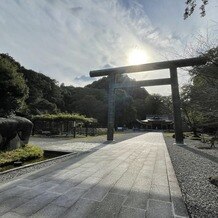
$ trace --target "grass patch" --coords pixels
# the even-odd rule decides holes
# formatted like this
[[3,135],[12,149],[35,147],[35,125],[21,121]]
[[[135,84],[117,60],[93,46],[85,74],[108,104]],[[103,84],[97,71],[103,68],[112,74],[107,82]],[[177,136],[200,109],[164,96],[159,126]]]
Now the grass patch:
[[35,159],[43,157],[43,151],[40,147],[33,145],[26,145],[25,147],[13,150],[13,151],[0,152],[0,167],[9,165],[18,160],[23,161]]
[[163,133],[165,137],[171,137],[172,138],[175,133],[173,132],[165,132]]

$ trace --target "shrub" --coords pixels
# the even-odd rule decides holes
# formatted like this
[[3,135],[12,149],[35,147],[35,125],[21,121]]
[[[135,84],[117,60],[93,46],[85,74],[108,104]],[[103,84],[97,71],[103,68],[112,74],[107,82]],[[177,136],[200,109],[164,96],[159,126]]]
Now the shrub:
[[39,120],[44,121],[61,120],[63,121],[64,120],[80,121],[85,123],[89,122],[90,123],[97,123],[97,120],[93,118],[87,118],[86,116],[74,113],[75,114],[60,113],[58,114],[49,114],[37,115],[33,116],[33,121],[41,121]]
[[16,149],[17,150],[2,152],[0,154],[0,167],[3,166],[9,165],[16,161],[20,160],[21,161],[29,160],[34,159],[41,158],[43,155],[43,150],[39,147],[32,145],[26,145],[25,147]]

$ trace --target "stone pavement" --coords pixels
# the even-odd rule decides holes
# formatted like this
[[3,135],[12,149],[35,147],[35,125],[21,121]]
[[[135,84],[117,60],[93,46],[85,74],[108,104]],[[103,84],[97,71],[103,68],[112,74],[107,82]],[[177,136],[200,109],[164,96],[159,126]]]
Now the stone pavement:
[[107,217],[139,218],[144,217],[152,217],[156,218],[161,217],[188,217],[188,216],[174,172],[162,133],[147,133],[115,144],[113,142],[90,154],[84,154],[73,158],[59,164],[19,178],[16,180],[0,187],[0,217],[53,217],[90,217],[94,218]]

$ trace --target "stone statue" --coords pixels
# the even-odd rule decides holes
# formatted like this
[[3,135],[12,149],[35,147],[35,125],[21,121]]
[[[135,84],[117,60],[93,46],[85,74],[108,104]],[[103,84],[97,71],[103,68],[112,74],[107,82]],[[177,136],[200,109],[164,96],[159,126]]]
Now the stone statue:
[[16,116],[12,116],[14,117],[4,118],[0,118],[0,151],[3,150],[12,150],[20,147],[28,143],[31,132],[33,127],[33,123],[29,120],[25,118]]

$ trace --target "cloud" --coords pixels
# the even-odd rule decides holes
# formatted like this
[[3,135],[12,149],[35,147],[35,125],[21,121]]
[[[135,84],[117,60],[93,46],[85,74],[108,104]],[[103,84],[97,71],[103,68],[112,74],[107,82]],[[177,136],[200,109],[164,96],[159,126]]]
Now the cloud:
[[74,7],[70,8],[71,13],[74,15],[78,15],[79,13],[83,8],[79,6],[80,7]]
[[110,64],[106,64],[101,68],[106,69],[116,67],[114,65]]
[[[76,0],[72,1],[66,0],[47,1],[43,0],[32,1],[26,0],[19,0],[15,1],[1,0],[0,5],[0,33],[1,37],[0,44],[0,52],[8,53],[26,67],[43,73],[59,81],[60,83],[71,84],[75,86],[81,85],[85,85],[89,82],[88,78],[90,70],[101,69],[106,67],[123,66],[128,64],[128,54],[133,48],[138,47],[147,51],[150,57],[149,62],[164,60],[167,58],[176,58],[172,51],[180,51],[189,32],[196,29],[199,25],[199,19],[194,20],[189,20],[190,25],[185,24],[180,16],[183,10],[182,3],[177,4],[174,0],[153,1],[131,0],[103,0],[99,1],[95,0]],[[159,72],[160,77],[166,74]]]
[[95,78],[90,78],[92,77],[85,75],[81,75],[83,76],[79,76],[75,77],[75,81],[90,82],[88,83],[95,81]]

